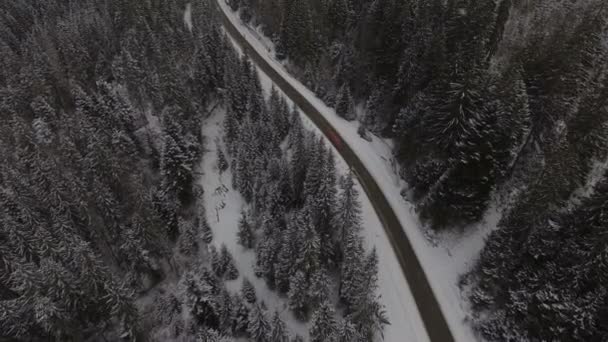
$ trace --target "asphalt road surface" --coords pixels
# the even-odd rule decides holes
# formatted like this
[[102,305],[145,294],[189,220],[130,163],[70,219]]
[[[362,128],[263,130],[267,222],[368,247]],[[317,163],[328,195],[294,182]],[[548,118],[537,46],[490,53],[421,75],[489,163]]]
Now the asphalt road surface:
[[[383,225],[406,278],[429,337],[432,342],[452,342],[454,339],[446,320],[427,278],[398,218],[375,180],[358,157],[339,134],[316,108],[295,88],[266,61],[241,34],[215,2],[225,0],[214,0],[224,27],[227,32],[257,66],[264,71],[274,83],[278,87],[303,111],[331,142],[356,174]],[[402,341],[407,341],[408,336],[404,336]],[[397,326],[400,322],[390,322]]]

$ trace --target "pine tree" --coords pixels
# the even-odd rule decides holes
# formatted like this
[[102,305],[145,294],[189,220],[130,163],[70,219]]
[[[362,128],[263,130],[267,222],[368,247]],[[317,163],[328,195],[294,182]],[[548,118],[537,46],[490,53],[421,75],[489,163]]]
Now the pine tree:
[[296,271],[290,278],[289,293],[288,291],[289,306],[296,316],[298,318],[302,320],[306,317],[308,308],[307,298],[306,291],[307,293],[308,283],[305,274],[301,271]]
[[346,305],[348,309],[346,310],[352,310],[352,306],[356,304],[359,298],[362,284],[362,273],[363,263],[362,256],[364,251],[361,238],[353,232],[350,232],[345,235],[344,250],[344,258],[342,264],[340,276],[340,285],[339,292],[340,298]]
[[379,89],[374,89],[371,94],[366,103],[365,110],[365,114],[362,120],[361,125],[366,131],[369,130],[373,132],[377,129],[377,122],[380,118],[381,115],[380,112],[382,109],[382,95]]
[[355,186],[353,172],[349,171],[347,175],[341,179],[340,186],[342,191],[337,202],[337,208],[333,220],[333,226],[335,227],[336,239],[338,242],[336,254],[342,257],[345,255],[345,245],[347,242],[350,234],[357,234],[360,232],[362,223],[361,218],[361,205],[359,201],[359,193]]
[[219,330],[220,332],[227,335],[232,335],[233,324],[232,318],[234,315],[231,296],[225,288],[223,288],[219,296],[218,303],[218,308]]
[[234,261],[231,256],[230,261],[227,265],[227,267],[225,275],[226,280],[235,280],[239,277],[239,273],[238,270],[235,265]]
[[209,248],[211,259],[211,265],[214,272],[216,276],[221,277],[223,277],[224,274],[226,269],[225,266],[223,258],[222,260],[222,255],[218,252],[215,246],[210,246]]
[[[255,272],[257,276],[262,277],[267,281],[269,286],[272,288],[274,287],[274,268],[278,251],[277,250],[277,246],[276,233],[273,231],[268,234],[265,234],[261,242],[256,245],[256,261]],[[266,225],[267,228],[270,225]]]
[[333,0],[329,2],[327,13],[327,20],[330,25],[329,30],[331,37],[339,37],[345,33],[346,27],[348,23],[349,12],[348,3],[346,0]]
[[324,301],[329,300],[330,292],[330,285],[331,283],[326,270],[322,269],[312,275],[310,282],[309,295],[310,305],[312,309],[318,308]]
[[243,297],[248,303],[253,304],[257,301],[257,298],[255,289],[252,283],[245,277],[242,284],[241,291]]
[[353,107],[353,101],[351,93],[349,88],[347,85],[343,85],[340,89],[337,95],[335,103],[335,110],[337,115],[345,119],[350,121],[355,119],[355,115]]
[[339,321],[337,325],[336,342],[344,342],[357,341],[361,340],[360,334],[358,332],[355,325],[347,318]]
[[304,272],[307,277],[318,270],[320,267],[321,243],[318,235],[313,225],[311,210],[306,209],[304,213],[305,221],[301,231],[299,232],[298,247],[298,252],[296,262],[296,267],[300,270]]
[[305,138],[303,128],[301,128],[301,120],[298,113],[295,119],[290,136],[290,145],[293,151],[292,157],[290,163],[290,172],[293,192],[296,196],[294,205],[298,205],[304,202],[306,194],[304,191],[304,184],[307,176],[308,164],[310,157],[308,154],[308,149],[305,143]]
[[322,177],[318,194],[315,200],[316,221],[315,223],[321,243],[321,259],[327,267],[333,267],[336,262],[336,258],[333,239],[334,232],[333,219],[335,215],[334,211],[337,205],[336,176],[335,158],[331,149],[327,154],[327,158],[324,163]]
[[308,166],[303,186],[305,187],[303,189],[306,202],[312,207],[315,203],[322,184],[322,179],[324,175],[324,171],[326,156],[328,152],[324,144],[323,138],[319,137],[311,136],[308,142],[309,149],[308,154]]
[[270,337],[271,327],[268,321],[265,313],[259,305],[255,305],[251,311],[249,317],[249,324],[247,330],[251,339],[256,342],[264,342],[268,341]]
[[202,212],[199,216],[199,225],[200,223],[199,233],[201,238],[206,244],[210,244],[213,240],[213,234],[211,229],[207,221],[206,216],[204,212]]
[[223,277],[225,276],[227,280],[235,280],[238,276],[238,271],[235,265],[234,260],[231,254],[224,243],[220,248],[219,254],[214,247],[211,247],[212,261],[212,266],[214,271],[218,277]]
[[271,331],[269,335],[269,342],[288,342],[289,340],[285,324],[282,320],[277,311],[275,311],[272,321],[271,325],[272,327]]
[[217,152],[217,163],[220,174],[224,172],[229,168],[228,163],[226,158],[221,148],[218,145]]
[[277,256],[277,261],[274,267],[275,271],[275,275],[274,276],[276,285],[279,291],[286,294],[289,290],[290,277],[293,273],[293,268],[296,258],[298,232],[303,219],[301,217],[298,213],[295,213],[288,217],[287,228],[282,234],[282,242],[280,245],[280,250]]
[[375,247],[363,263],[359,277],[360,281],[353,304],[351,307],[352,312],[351,317],[352,320],[358,328],[359,334],[366,339],[371,339],[378,333],[382,333],[385,325],[389,323],[384,307],[379,301],[376,294],[378,278],[378,257]]
[[310,333],[310,342],[319,342],[336,341],[337,332],[337,328],[335,320],[335,313],[327,299],[321,303],[321,305],[317,311],[313,314],[311,322]]
[[238,228],[237,236],[239,244],[246,248],[253,248],[254,242],[254,236],[245,211],[241,211],[241,217],[238,224],[239,230]]
[[182,219],[180,222],[180,236],[178,246],[181,253],[185,255],[191,255],[198,251],[198,246],[196,240],[197,235],[196,228],[195,224],[192,222],[188,222]]
[[237,336],[247,333],[247,329],[249,325],[249,314],[250,310],[245,304],[241,296],[237,295],[233,297],[232,311],[233,315],[232,320],[233,330]]

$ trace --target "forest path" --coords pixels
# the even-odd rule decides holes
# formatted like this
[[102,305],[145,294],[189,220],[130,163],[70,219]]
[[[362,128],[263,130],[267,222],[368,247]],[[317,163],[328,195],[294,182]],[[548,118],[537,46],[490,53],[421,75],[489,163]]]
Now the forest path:
[[[257,66],[269,76],[277,87],[281,89],[310,119],[328,139],[352,169],[370,200],[391,242],[392,247],[407,280],[430,340],[434,342],[453,342],[454,338],[443,313],[430,285],[429,281],[397,216],[375,180],[357,155],[334,128],[311,102],[286,80],[264,57],[259,54],[253,46],[240,32],[216,2],[221,0],[214,0],[215,7],[220,16],[225,30]],[[392,324],[399,324],[399,322],[392,322]],[[404,336],[404,341],[408,338]]]

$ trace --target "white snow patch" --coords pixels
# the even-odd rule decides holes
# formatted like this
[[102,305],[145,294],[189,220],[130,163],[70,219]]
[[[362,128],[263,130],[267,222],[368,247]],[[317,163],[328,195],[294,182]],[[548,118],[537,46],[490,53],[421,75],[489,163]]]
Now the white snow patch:
[[[268,41],[261,43],[227,6],[224,1],[218,0],[219,5],[242,34],[268,63],[318,109],[340,134],[343,139],[359,157],[376,180],[399,219],[420,261],[443,311],[456,341],[468,342],[478,340],[471,327],[467,322],[470,311],[458,285],[459,277],[471,269],[485,243],[486,238],[495,228],[501,216],[500,208],[492,207],[481,222],[467,229],[465,233],[454,233],[432,234],[423,226],[416,215],[414,205],[408,202],[401,196],[401,190],[408,186],[398,175],[396,162],[393,156],[393,141],[372,136],[371,143],[361,139],[357,132],[358,122],[349,122],[337,116],[334,110],[326,105],[313,93],[287,72],[282,64],[269,54]],[[405,298],[390,297],[390,290],[381,286],[384,302],[388,308],[392,324],[387,330],[386,341],[403,341],[405,336],[414,336],[413,330],[424,329],[418,316],[405,313],[394,313],[401,311],[411,311],[416,309],[410,291],[400,292]],[[384,254],[381,258],[395,259],[391,246],[379,222],[375,228],[366,223],[366,229],[378,229],[377,240],[372,240]],[[398,266],[389,275],[399,274],[398,280],[406,282]],[[385,285],[392,280],[382,270],[381,281]],[[271,81],[260,72],[264,86],[268,88]],[[407,288],[407,283],[389,285]],[[363,201],[367,207],[369,203],[366,197]],[[395,308],[398,304],[404,308]],[[384,239],[385,243],[377,242]]]
[[184,20],[184,23],[189,30],[192,31],[192,26],[193,28],[192,21],[192,7],[191,3],[187,3],[185,8],[183,20]]
[[608,168],[608,159],[604,160],[594,160],[591,170],[587,176],[585,184],[574,192],[567,206],[571,209],[579,205],[584,198],[588,198],[593,195],[596,185],[600,182],[604,180],[606,172]]

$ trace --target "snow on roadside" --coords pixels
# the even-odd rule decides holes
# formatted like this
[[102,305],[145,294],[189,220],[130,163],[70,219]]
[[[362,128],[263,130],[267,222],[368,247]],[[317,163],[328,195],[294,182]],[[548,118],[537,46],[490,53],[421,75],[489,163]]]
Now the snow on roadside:
[[[384,341],[391,342],[397,341],[412,342],[419,342],[430,341],[427,334],[407,282],[394,253],[387,235],[372,205],[358,181],[356,185],[360,195],[363,218],[363,229],[362,234],[366,242],[368,251],[376,245],[379,259],[379,293],[381,297],[381,301],[386,307],[387,314],[391,324],[385,327]],[[331,147],[332,151],[336,157],[337,169],[341,174],[346,174],[350,168],[335,148],[326,140],[326,145]],[[273,85],[269,77],[260,69],[256,67],[260,78],[261,84],[267,98]],[[318,136],[323,136],[321,132],[305,114],[300,111],[300,115],[306,129],[314,132]],[[293,104],[278,87],[279,92],[288,102],[291,108]],[[241,54],[240,46],[231,40],[236,50]]]
[[[259,33],[253,34],[251,29],[244,25],[222,0],[218,0],[219,5],[239,30],[270,65],[315,106],[334,127],[366,166],[384,193],[399,219],[425,271],[456,341],[473,341],[479,339],[474,334],[469,324],[466,323],[469,311],[458,286],[458,280],[460,275],[470,270],[484,245],[486,237],[496,226],[500,218],[500,210],[494,207],[489,210],[483,221],[467,229],[465,233],[447,233],[431,236],[430,232],[422,226],[415,212],[414,206],[401,196],[401,189],[407,188],[405,182],[398,176],[396,163],[392,153],[392,141],[373,136],[372,143],[361,139],[357,133],[358,122],[348,122],[336,115],[334,110],[327,106],[308,89],[287,72],[281,63],[268,53],[274,49],[268,47],[268,42],[261,43],[256,37]],[[393,324],[399,326],[402,321],[393,319]],[[392,254],[391,244],[386,244],[386,249]],[[397,335],[396,341],[403,340],[403,335]],[[263,77],[269,87],[267,77]],[[394,341],[388,337],[386,341]],[[379,247],[385,246],[378,242]],[[389,301],[385,298],[385,303]]]

